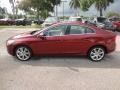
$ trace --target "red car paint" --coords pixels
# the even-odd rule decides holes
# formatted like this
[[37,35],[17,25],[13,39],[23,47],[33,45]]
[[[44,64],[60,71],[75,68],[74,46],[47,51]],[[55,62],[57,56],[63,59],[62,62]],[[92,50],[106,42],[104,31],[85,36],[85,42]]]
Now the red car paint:
[[[116,35],[113,33],[112,32],[103,30],[93,26],[88,26],[79,22],[67,22],[65,23],[59,23],[51,26],[43,30],[39,31],[34,34],[28,33],[21,34],[10,38],[8,39],[6,45],[7,45],[7,49],[9,54],[14,55],[14,51],[17,46],[23,45],[27,46],[32,49],[33,54],[36,55],[64,55],[68,54],[73,55],[87,55],[88,52],[91,47],[101,45],[99,46],[104,46],[106,48],[106,52],[109,53],[114,51],[116,46],[115,39],[116,39]],[[67,27],[70,26],[74,25],[87,27],[93,30],[94,32],[94,33],[76,34],[70,34],[68,33],[62,36],[41,36],[41,34],[49,29],[49,28],[58,26],[60,25],[67,25]],[[68,30],[69,32],[69,29]]]
[[119,32],[120,30],[120,21],[113,21],[113,24],[117,26],[118,27],[116,27]]

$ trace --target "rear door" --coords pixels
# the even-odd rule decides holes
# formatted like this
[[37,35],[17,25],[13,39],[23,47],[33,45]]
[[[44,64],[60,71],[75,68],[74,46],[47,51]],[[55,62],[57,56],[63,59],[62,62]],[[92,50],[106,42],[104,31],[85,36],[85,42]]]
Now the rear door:
[[93,37],[92,36],[96,33],[94,31],[86,27],[77,25],[70,25],[69,27],[68,34],[62,37],[61,40],[61,47],[63,51],[61,52],[66,53],[76,53],[80,54],[81,53],[85,53],[89,47],[93,44]]

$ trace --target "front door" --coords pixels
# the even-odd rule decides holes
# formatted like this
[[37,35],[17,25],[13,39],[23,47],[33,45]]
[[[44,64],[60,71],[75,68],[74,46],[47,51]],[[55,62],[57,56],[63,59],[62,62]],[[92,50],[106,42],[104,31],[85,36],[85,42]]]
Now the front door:
[[61,43],[60,40],[61,42],[60,38],[64,36],[67,28],[67,25],[59,25],[49,28],[46,30],[42,32],[44,36],[44,39],[38,38],[37,39],[35,43],[34,44],[35,46],[33,47],[36,47],[37,54],[58,54],[62,53],[61,47]]

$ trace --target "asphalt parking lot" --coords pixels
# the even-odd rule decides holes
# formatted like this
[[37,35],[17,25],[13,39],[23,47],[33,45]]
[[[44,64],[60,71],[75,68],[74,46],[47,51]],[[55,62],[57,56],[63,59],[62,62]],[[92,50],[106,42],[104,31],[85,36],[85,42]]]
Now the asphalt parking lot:
[[84,57],[51,57],[33,58],[32,60],[25,62],[18,61],[17,59],[9,55],[8,54],[6,50],[5,41],[10,37],[19,33],[21,33],[34,30],[35,29],[14,29],[10,28],[12,29],[0,29],[0,90],[120,90],[120,41],[120,32],[117,32],[117,47],[115,52],[110,54],[106,56],[104,60],[100,62],[93,62]]

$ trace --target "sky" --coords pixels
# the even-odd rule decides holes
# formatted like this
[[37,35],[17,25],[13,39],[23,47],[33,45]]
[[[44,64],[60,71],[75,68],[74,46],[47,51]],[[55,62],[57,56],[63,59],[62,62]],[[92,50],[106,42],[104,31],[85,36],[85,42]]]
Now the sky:
[[9,3],[9,0],[0,0],[0,6],[5,7],[7,8],[10,13],[11,11],[11,7]]
[[[78,13],[79,11],[80,15],[89,16],[95,15],[99,15],[99,13],[95,8],[93,5],[89,10],[90,11],[84,12],[83,12],[80,10],[75,10],[70,8],[69,4],[70,0],[66,0],[67,2],[66,1],[64,5],[65,7],[65,15],[69,16],[73,16],[77,11]],[[105,10],[104,14],[111,11],[118,12],[120,13],[120,7],[119,9],[120,4],[120,0],[115,0],[114,4],[111,4],[110,7],[108,7],[106,11]],[[9,5],[9,0],[0,0],[0,6],[5,7],[7,8],[8,12],[12,12],[11,7],[10,3]],[[62,16],[63,10],[63,4],[62,2],[60,6],[58,6],[58,15],[61,16]]]

